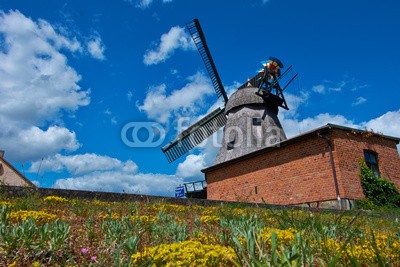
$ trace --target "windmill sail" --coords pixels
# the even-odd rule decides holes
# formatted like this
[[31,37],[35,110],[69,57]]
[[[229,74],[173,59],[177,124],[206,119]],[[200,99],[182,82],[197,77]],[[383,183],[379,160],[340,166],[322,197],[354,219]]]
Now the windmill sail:
[[218,97],[223,96],[226,105],[228,98],[218,73],[210,52],[204,35],[198,19],[195,19],[191,22],[186,24],[187,27],[198,50],[207,70]]
[[210,136],[226,124],[227,119],[224,113],[224,109],[219,108],[206,116],[198,122],[191,126],[180,134],[179,134],[177,138],[163,147],[162,150],[165,155],[170,163],[183,155],[199,144]]

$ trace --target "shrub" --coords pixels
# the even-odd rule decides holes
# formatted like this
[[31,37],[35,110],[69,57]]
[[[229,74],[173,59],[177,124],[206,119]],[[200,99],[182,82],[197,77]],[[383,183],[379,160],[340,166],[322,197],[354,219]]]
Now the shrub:
[[361,183],[363,190],[364,195],[374,204],[378,206],[400,206],[400,195],[396,187],[393,182],[387,180],[382,177],[377,178],[371,169],[366,165],[364,161],[360,161],[360,173]]

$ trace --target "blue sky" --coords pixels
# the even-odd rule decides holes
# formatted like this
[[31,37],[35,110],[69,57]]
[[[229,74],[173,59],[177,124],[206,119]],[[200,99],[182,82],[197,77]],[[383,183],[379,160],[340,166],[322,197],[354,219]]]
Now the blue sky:
[[179,121],[194,122],[214,107],[223,105],[217,99],[201,59],[185,29],[185,23],[199,17],[216,65],[228,93],[232,93],[261,67],[261,62],[271,56],[277,57],[287,66],[292,65],[299,78],[285,91],[290,111],[280,111],[279,117],[286,133],[290,137],[329,123],[383,132],[388,135],[400,137],[400,76],[398,64],[400,60],[400,3],[396,1],[313,1],[277,0],[217,1],[150,0],[92,1],[14,1],[0,1],[0,148],[11,163],[39,186],[161,195],[173,195],[175,186],[185,182],[205,179],[199,169],[211,165],[218,150],[215,142],[209,141],[173,163],[168,163],[159,146],[150,148],[133,148],[125,145],[121,137],[121,131],[126,124],[133,122],[156,122],[167,131],[162,146],[175,137]]

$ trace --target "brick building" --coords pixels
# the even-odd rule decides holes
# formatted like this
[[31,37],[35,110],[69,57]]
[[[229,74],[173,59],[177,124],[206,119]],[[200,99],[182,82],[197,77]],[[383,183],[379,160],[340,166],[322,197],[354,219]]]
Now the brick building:
[[0,150],[0,185],[22,186],[27,187],[36,187],[34,184],[21,173],[10,164],[4,157],[4,151]]
[[400,138],[392,137],[331,124],[322,127],[287,140],[281,141],[278,145],[261,149],[233,159],[212,166],[203,170],[207,183],[207,199],[218,200],[256,202],[274,204],[305,205],[303,204],[316,205],[323,207],[336,207],[351,208],[354,200],[365,198],[363,194],[359,174],[359,160],[364,159],[374,172],[393,182],[400,190],[400,158],[396,145],[400,143]]

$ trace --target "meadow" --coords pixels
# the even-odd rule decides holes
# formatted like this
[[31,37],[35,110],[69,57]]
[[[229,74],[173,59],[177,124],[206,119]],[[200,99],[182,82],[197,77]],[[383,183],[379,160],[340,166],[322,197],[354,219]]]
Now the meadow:
[[227,204],[221,204],[212,206],[188,205],[179,205],[162,202],[152,203],[127,201],[111,202],[95,200],[71,199],[55,196],[42,197],[34,193],[26,196],[13,198],[0,196],[0,266],[400,266],[400,227],[396,216],[379,217],[362,211],[356,211],[340,213],[319,210],[283,209]]

